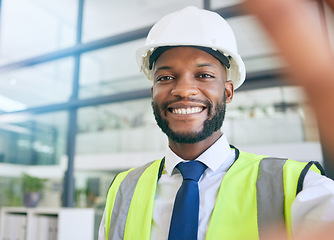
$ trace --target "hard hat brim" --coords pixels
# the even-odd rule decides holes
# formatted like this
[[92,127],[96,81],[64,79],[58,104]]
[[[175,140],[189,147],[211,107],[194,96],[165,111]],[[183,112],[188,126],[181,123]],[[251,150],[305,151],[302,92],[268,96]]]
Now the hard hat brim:
[[206,44],[182,43],[174,43],[172,44],[155,44],[147,45],[138,49],[136,52],[136,57],[138,65],[140,66],[147,77],[150,81],[154,81],[150,73],[149,74],[148,66],[145,66],[145,58],[157,48],[159,47],[172,46],[170,47],[185,46],[194,45],[198,46],[211,48],[216,50],[216,49],[223,53],[226,56],[231,56],[231,65],[230,69],[231,73],[227,80],[232,80],[235,89],[239,88],[245,80],[246,71],[244,63],[240,56],[240,55],[231,52],[226,49],[221,48],[217,49],[217,46],[210,45]]

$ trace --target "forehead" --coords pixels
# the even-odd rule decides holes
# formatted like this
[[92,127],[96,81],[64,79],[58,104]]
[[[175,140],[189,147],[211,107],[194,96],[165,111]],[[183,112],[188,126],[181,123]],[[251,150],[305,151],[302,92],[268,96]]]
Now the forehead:
[[172,63],[178,64],[182,63],[187,64],[185,63],[203,64],[207,63],[211,65],[216,67],[225,69],[225,67],[221,64],[219,60],[214,57],[210,54],[204,51],[197,48],[191,47],[174,47],[167,50],[160,55],[156,61],[155,66],[155,67],[159,66],[163,64],[174,64]]

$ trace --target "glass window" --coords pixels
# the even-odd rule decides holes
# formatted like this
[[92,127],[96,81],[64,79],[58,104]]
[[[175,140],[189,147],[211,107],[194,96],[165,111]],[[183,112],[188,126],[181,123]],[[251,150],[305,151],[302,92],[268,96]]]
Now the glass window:
[[319,142],[319,138],[317,129],[317,125],[313,114],[300,88],[296,87],[276,87],[256,90],[236,92],[231,103],[227,105],[226,120],[223,127],[226,134],[231,143],[236,145],[276,144],[281,143],[300,143],[310,141]]
[[[130,101],[84,108],[78,110],[78,124],[77,145],[76,149],[78,155],[92,154],[121,153],[148,152],[165,150],[166,137],[157,126],[154,119],[151,107],[151,99],[143,99],[141,100]],[[112,167],[112,161],[109,166]]]
[[235,17],[227,19],[233,30],[236,36],[239,54],[240,54],[245,63],[246,69],[248,73],[252,72],[268,70],[283,68],[285,64],[281,58],[279,57],[279,53],[260,24],[254,17],[249,15],[244,15],[246,16]]
[[1,65],[43,54],[52,51],[67,47],[75,44],[78,1],[74,0],[44,1],[46,0],[2,0],[0,36],[0,63]]
[[243,0],[223,0],[225,1],[217,0],[210,0],[211,8],[212,9],[216,9],[232,6],[243,2]]
[[94,40],[125,32],[134,30],[152,25],[163,16],[169,13],[190,5],[202,7],[202,0],[172,0],[164,1],[146,0],[142,1],[126,0],[121,1],[99,0],[86,0],[84,8],[83,35],[82,39],[85,42]]
[[67,125],[68,114],[65,112],[50,113],[37,115],[23,115],[1,116],[0,121],[0,187],[1,193],[0,202],[0,206],[23,206],[23,182],[22,175],[27,174],[31,176],[43,179],[43,186],[41,190],[42,196],[38,206],[61,207],[61,202],[62,188],[64,173],[67,168],[66,158],[65,154]]
[[[243,16],[238,16],[227,19],[235,33],[238,46],[239,53],[245,62],[247,72],[251,72],[269,70],[278,69],[287,66],[280,56],[278,49],[277,49],[267,33],[255,17],[251,15],[241,15]],[[313,19],[315,25],[319,27],[320,30],[324,30],[321,23],[321,11],[317,2],[311,1],[306,1],[303,6],[303,10]],[[212,3],[213,10],[218,7],[215,3],[227,4],[230,2],[242,2],[238,0],[225,1],[213,0]]]
[[0,162],[13,164],[36,165],[56,165],[60,163],[60,159],[63,157],[65,150],[65,144],[67,125],[67,114],[62,112],[58,113],[51,113],[39,115],[33,115],[25,114],[9,116],[4,115],[0,119],[0,157]]
[[0,111],[4,112],[8,112],[26,109],[26,108],[67,101],[72,93],[73,65],[74,63],[73,58],[66,58],[61,60],[40,64],[35,66],[24,68],[14,71],[2,74],[0,74]]
[[141,89],[147,89],[151,87],[150,81],[146,79],[145,75],[141,73],[137,64],[135,55],[137,48],[138,48],[144,45],[144,39],[139,40],[114,46],[83,54],[81,58],[80,75],[80,88],[79,92],[80,98],[85,98],[131,91]]

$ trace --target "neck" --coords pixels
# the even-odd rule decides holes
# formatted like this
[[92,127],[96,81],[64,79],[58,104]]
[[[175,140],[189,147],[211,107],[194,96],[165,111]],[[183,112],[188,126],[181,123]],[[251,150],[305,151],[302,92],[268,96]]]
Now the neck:
[[219,130],[215,132],[212,135],[205,139],[197,143],[188,144],[182,143],[178,143],[170,139],[169,140],[169,146],[174,153],[180,157],[185,160],[194,160],[199,156],[218,140],[222,135],[222,132]]

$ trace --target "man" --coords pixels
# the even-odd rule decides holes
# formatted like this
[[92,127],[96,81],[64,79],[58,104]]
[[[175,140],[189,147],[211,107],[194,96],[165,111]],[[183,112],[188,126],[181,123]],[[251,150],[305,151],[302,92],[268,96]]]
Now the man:
[[[320,175],[318,169],[310,164],[255,155],[243,152],[230,145],[220,129],[224,119],[226,103],[232,102],[234,90],[242,84],[245,78],[245,67],[238,53],[234,35],[229,25],[218,14],[193,7],[188,7],[180,11],[167,15],[155,24],[148,35],[146,45],[137,51],[137,58],[145,74],[153,83],[152,90],[152,105],[157,124],[168,137],[169,145],[164,158],[147,164],[144,166],[121,173],[115,178],[108,193],[106,208],[101,224],[99,238],[104,239],[261,239],[264,231],[268,226],[284,223],[288,236],[299,225],[315,225],[322,221],[334,219],[334,185],[332,181]],[[196,172],[200,173],[193,180],[191,175]]]

